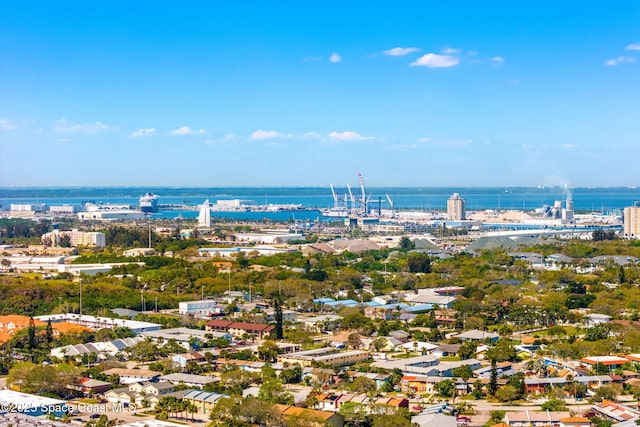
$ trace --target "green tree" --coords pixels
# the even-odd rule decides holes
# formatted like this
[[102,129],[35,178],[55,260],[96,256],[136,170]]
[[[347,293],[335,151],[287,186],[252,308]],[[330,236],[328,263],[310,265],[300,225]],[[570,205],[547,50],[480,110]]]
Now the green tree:
[[497,362],[510,361],[515,361],[517,357],[517,353],[515,348],[508,339],[499,339],[494,346],[489,349],[487,353],[488,358]]
[[455,383],[452,379],[447,379],[435,384],[435,388],[441,396],[446,397],[444,398],[449,398],[453,396],[455,392]]
[[563,399],[559,399],[555,398],[557,399],[551,399],[541,405],[541,409],[544,411],[556,411],[554,412],[562,411],[566,411],[567,407],[566,403]]
[[342,404],[338,410],[338,413],[344,417],[346,423],[350,425],[355,427],[364,426],[367,422],[367,412],[365,407],[361,404],[353,402],[346,402]]
[[279,340],[283,339],[283,317],[282,308],[281,304],[280,297],[274,299],[274,308],[275,312],[274,316],[275,320],[275,331],[276,339]]
[[280,374],[280,378],[285,384],[294,383],[298,383],[302,380],[302,376],[303,372],[302,367],[297,364],[291,368],[287,369],[283,369]]
[[417,427],[417,424],[411,422],[411,415],[406,408],[401,408],[393,414],[381,414],[373,415],[372,419],[371,427]]
[[463,365],[452,370],[452,374],[454,377],[458,377],[462,379],[464,381],[465,385],[465,393],[468,392],[468,380],[474,376],[473,371],[472,371],[470,366],[468,365]]
[[496,360],[492,358],[491,363],[490,379],[488,387],[489,394],[494,397],[498,387],[497,384],[497,377],[498,379],[497,371],[497,367]]
[[506,414],[506,411],[502,410],[493,410],[491,411],[490,412],[490,417],[485,426],[491,426],[495,424],[497,424],[503,421]]
[[277,378],[276,370],[273,367],[270,362],[266,362],[261,369],[261,378],[262,382],[265,382]]
[[278,353],[278,347],[275,341],[271,340],[266,340],[262,345],[258,347],[258,354],[261,360],[268,362],[273,362],[277,361]]
[[264,382],[260,388],[258,395],[258,399],[268,402],[280,404],[293,404],[293,395],[285,390],[281,381],[277,379],[271,379]]
[[461,360],[466,360],[475,357],[476,353],[477,345],[475,342],[471,341],[466,341],[461,344],[458,354]]
[[53,343],[54,339],[53,328],[51,323],[51,319],[48,319],[45,331],[45,339],[47,347],[47,348],[51,348],[51,344]]
[[356,377],[353,382],[349,386],[349,388],[352,392],[357,393],[367,394],[376,391],[377,387],[375,381],[369,378],[364,376]]
[[407,259],[407,267],[410,273],[431,273],[431,257],[424,253],[411,253]]
[[415,244],[412,240],[405,236],[404,236],[400,239],[399,243],[399,247],[402,252],[406,252],[410,250],[415,249]]
[[495,393],[496,398],[503,402],[511,402],[516,399],[517,399],[519,395],[518,390],[514,387],[510,385],[504,385],[498,389]]

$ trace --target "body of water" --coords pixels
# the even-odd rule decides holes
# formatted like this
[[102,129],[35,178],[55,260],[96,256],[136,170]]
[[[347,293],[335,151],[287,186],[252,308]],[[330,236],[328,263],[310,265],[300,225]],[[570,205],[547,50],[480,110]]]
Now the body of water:
[[[0,188],[0,209],[9,210],[11,204],[44,203],[48,205],[69,205],[82,206],[85,202],[123,204],[137,207],[139,197],[149,191],[159,196],[159,205],[177,205],[196,206],[208,199],[212,203],[221,200],[239,199],[249,201],[256,205],[277,204],[300,204],[307,207],[309,211],[281,212],[212,212],[213,216],[240,219],[314,220],[320,216],[318,209],[332,206],[334,202],[330,188],[312,187],[191,188],[161,187],[86,187],[40,188]],[[547,205],[552,205],[557,200],[565,200],[570,195],[576,211],[589,212],[615,212],[640,201],[640,189],[623,187],[611,188],[576,188],[568,191],[561,187],[531,188],[520,187],[512,188],[481,188],[477,187],[461,188],[419,188],[390,187],[386,188],[367,188],[366,193],[372,209],[390,209],[387,196],[391,198],[397,210],[446,210],[447,199],[454,193],[459,193],[466,201],[467,210],[504,209],[532,210]],[[197,218],[197,210],[161,210],[155,217],[173,218],[179,215],[185,218]],[[349,191],[345,188],[335,188],[337,195],[342,198]],[[356,198],[361,189],[352,189]]]

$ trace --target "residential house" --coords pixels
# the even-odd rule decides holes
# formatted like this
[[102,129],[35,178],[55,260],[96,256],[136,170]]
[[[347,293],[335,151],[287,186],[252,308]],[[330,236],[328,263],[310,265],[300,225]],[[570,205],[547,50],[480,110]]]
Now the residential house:
[[404,299],[407,304],[412,305],[426,305],[428,304],[442,308],[450,309],[458,297],[439,293],[431,289],[421,289],[416,293],[407,294]]
[[594,327],[594,326],[610,322],[612,318],[613,317],[605,314],[595,313],[591,313],[586,315],[586,327]]
[[509,426],[516,427],[545,427],[553,425],[559,425],[561,419],[571,418],[571,414],[568,412],[545,412],[524,410],[526,411],[511,412],[507,412],[505,416],[505,421]]
[[389,407],[396,408],[408,408],[409,403],[408,399],[401,397],[371,397],[365,394],[320,394],[316,396],[317,402],[316,409],[328,411],[338,411],[342,405],[348,402],[362,405],[368,413],[385,412]]
[[275,405],[282,414],[285,420],[292,416],[303,416],[307,419],[318,419],[317,427],[323,427],[328,424],[332,427],[344,427],[344,417],[341,415],[334,412],[323,411],[286,405]]
[[181,384],[190,387],[198,388],[202,389],[206,384],[214,382],[219,382],[220,378],[216,377],[212,377],[199,375],[180,373],[174,373],[170,374],[164,375],[158,379],[161,381],[167,381],[177,385]]
[[322,315],[320,316],[312,317],[308,318],[303,321],[304,324],[308,329],[313,330],[320,332],[326,330],[334,330],[338,326],[339,322],[342,318],[341,316],[333,315]]
[[179,354],[171,356],[172,363],[173,367],[178,368],[185,368],[189,362],[192,362],[198,364],[205,362],[205,356],[199,352],[193,351],[188,353]]
[[613,356],[589,356],[581,359],[581,362],[595,369],[597,365],[607,367],[610,371],[618,368],[627,363],[629,363],[629,359],[623,357]]
[[118,368],[113,368],[102,372],[107,376],[118,375],[120,379],[120,384],[129,384],[136,383],[144,381],[157,381],[162,374],[161,372],[155,371],[138,369]]
[[399,303],[394,303],[390,304],[380,305],[375,305],[367,306],[364,310],[365,314],[367,317],[385,320],[391,320],[399,316],[402,310],[409,307],[407,304]]
[[559,427],[591,427],[591,419],[584,417],[576,416],[574,417],[561,418],[560,421]]
[[141,335],[154,341],[161,345],[166,342],[173,341],[182,346],[187,351],[192,350],[196,350],[204,343],[210,339],[220,338],[232,342],[233,338],[232,335],[224,331],[206,331],[182,327],[177,328],[172,328],[155,331],[144,332]]
[[255,336],[260,339],[263,339],[271,334],[274,329],[272,325],[227,321],[228,320],[211,320],[206,323],[206,330],[211,332],[215,331],[220,332],[225,332],[238,337],[241,337],[246,334]]
[[158,382],[144,382],[131,384],[129,387],[129,390],[145,396],[162,396],[172,392],[175,390],[175,385],[168,381],[160,381]]
[[439,348],[437,345],[431,343],[420,341],[410,341],[404,343],[400,345],[401,348],[408,351],[415,351],[420,352],[423,354],[433,354],[434,351]]
[[215,406],[220,399],[227,396],[222,394],[210,392],[199,390],[189,390],[184,394],[183,399],[195,405],[197,409],[197,413],[200,414],[208,415]]
[[[411,375],[404,375],[401,381],[401,391],[405,393],[424,394],[429,394],[438,393],[436,386],[441,382],[452,378],[447,378],[439,376]],[[465,395],[468,391],[470,382],[466,383],[460,379],[455,379],[455,385],[456,395]]]
[[127,387],[123,387],[121,388],[113,389],[106,392],[103,395],[107,402],[115,404],[121,403],[125,405],[128,405],[132,403],[136,404],[136,397],[140,396],[139,392],[132,391]]
[[461,346],[460,344],[442,344],[434,349],[431,353],[434,356],[439,358],[451,356],[457,356]]
[[462,341],[488,341],[493,342],[497,341],[500,337],[498,333],[491,332],[474,329],[472,330],[466,331],[455,336]]
[[631,421],[635,421],[640,419],[640,411],[631,407],[606,400],[604,400],[600,403],[592,406],[592,410],[597,414],[616,423]]
[[112,387],[111,383],[90,378],[83,377],[78,379],[72,383],[67,385],[66,388],[71,391],[75,394],[79,394],[86,397],[104,393]]

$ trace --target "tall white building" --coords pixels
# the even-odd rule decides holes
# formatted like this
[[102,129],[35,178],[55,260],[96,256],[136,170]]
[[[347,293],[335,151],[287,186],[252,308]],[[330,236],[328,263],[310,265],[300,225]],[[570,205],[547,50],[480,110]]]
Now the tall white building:
[[459,193],[455,193],[447,200],[447,220],[459,221],[467,219],[466,218],[465,201],[466,200],[460,197]]
[[207,227],[207,228],[211,227],[211,209],[209,200],[207,198],[200,207],[199,211],[198,220],[198,226],[201,227]]
[[640,206],[634,206],[632,207],[626,207],[624,210],[624,220],[623,233],[624,237],[632,239],[640,239]]
[[197,301],[187,301],[179,302],[179,314],[189,314],[203,316],[208,316],[214,314],[221,314],[221,308],[217,306],[216,301],[212,300],[199,300]]

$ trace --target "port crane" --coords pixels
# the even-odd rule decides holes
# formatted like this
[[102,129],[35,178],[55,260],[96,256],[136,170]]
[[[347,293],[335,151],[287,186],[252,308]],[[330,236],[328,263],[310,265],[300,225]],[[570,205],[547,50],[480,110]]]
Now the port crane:
[[392,199],[389,195],[390,194],[386,194],[386,197],[389,204],[391,208],[391,209],[392,218],[395,218],[395,214],[394,203]]

